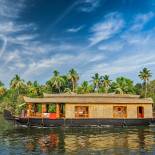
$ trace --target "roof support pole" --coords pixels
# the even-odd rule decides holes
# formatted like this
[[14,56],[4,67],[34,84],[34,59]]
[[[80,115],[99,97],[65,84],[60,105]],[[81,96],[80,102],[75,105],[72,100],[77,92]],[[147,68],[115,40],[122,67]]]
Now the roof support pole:
[[32,114],[32,103],[28,103],[27,115],[29,118]]
[[42,105],[42,113],[46,113],[46,104],[44,102]]
[[56,118],[60,118],[60,107],[58,103],[56,103]]

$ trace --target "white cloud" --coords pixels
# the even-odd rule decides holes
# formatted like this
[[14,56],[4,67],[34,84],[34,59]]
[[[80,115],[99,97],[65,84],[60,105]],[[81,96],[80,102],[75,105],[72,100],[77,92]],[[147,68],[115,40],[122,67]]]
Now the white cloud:
[[81,6],[79,8],[80,11],[85,12],[92,12],[93,11],[100,6],[100,0],[84,0],[83,2],[82,0]]
[[0,58],[2,56],[7,45],[7,38],[3,35],[0,34],[0,38],[2,41],[2,46],[0,50]]
[[147,23],[154,17],[155,17],[155,14],[152,12],[148,12],[150,13],[143,14],[139,14],[135,17],[134,22],[130,30],[134,31],[138,31],[142,30],[142,29],[145,25]]
[[102,61],[107,57],[103,54],[98,54],[96,55],[88,61],[92,62],[96,62],[94,63],[101,61]]
[[25,4],[25,0],[21,0],[17,2],[16,0],[0,0],[0,16],[4,17],[5,18],[17,18],[19,17],[19,13],[20,13],[23,8],[24,10]]
[[[16,22],[16,18],[20,16],[21,10],[24,9],[25,5],[25,0],[21,0],[17,2],[18,1],[13,0],[9,1],[10,0],[0,0],[0,17],[1,21],[0,28],[0,39],[2,42],[2,44],[0,48],[0,58],[8,49],[6,48],[10,48],[10,49],[14,48],[17,44],[21,46],[21,47],[17,47],[21,50],[21,48],[24,44],[25,45],[29,44],[32,39],[36,37],[36,36],[37,35],[32,32],[36,30],[36,25],[32,24],[34,23],[22,24],[20,22],[20,24]],[[31,34],[29,33],[30,31],[31,29]],[[5,64],[6,64],[6,62],[2,62]]]
[[77,32],[84,28],[84,26],[78,26],[80,27],[75,27],[67,29],[67,32],[73,32],[71,33]]
[[90,46],[96,45],[96,44],[100,42],[108,39],[112,37],[116,34],[120,32],[124,25],[124,21],[120,15],[121,14],[116,13],[112,13],[106,16],[105,17],[104,21],[96,24],[91,28],[91,32],[92,34],[89,39],[90,41]]
[[5,52],[1,58],[1,61],[2,59],[4,63],[3,64],[1,67],[1,68],[5,68],[5,65],[9,64],[11,62],[12,63],[13,61],[13,64],[19,63],[20,62],[21,64],[22,59],[20,55],[19,50],[15,50],[15,51],[8,52],[10,51]]
[[103,49],[103,51],[107,51],[114,52],[122,50],[124,46],[124,42],[122,41],[112,41],[114,42],[110,42],[103,44],[102,44],[98,46],[98,49],[102,51]]
[[0,29],[0,33],[2,33],[6,35],[9,34],[9,35],[14,33],[26,31],[32,30],[32,31],[37,29],[36,25],[32,23],[26,24],[18,24],[14,22],[16,21],[3,21],[2,23],[1,21]]

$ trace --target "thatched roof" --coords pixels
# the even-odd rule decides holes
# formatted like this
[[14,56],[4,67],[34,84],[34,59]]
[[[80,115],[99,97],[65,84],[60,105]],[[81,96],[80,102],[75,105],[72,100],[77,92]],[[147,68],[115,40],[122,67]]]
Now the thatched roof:
[[140,98],[140,95],[125,94],[121,94],[107,93],[109,94],[101,93],[90,93],[84,94],[70,93],[53,94],[51,94],[43,93],[44,97],[50,97],[48,98],[53,97],[57,97],[55,96],[59,97],[63,96],[64,97],[98,97],[111,98],[109,97],[115,98],[119,98],[117,97],[124,98]]
[[133,104],[131,103],[138,104],[152,104],[153,102],[154,101],[150,98],[145,98],[147,99],[141,98],[137,95],[129,95],[109,94],[44,94],[45,97],[43,98],[34,98],[24,97],[25,102],[28,103],[73,103],[86,104],[90,103],[103,104]]

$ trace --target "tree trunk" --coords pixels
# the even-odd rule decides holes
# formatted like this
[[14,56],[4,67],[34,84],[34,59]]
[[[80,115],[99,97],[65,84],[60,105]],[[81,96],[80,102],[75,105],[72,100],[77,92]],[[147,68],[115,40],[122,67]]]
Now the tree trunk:
[[108,87],[105,87],[105,92],[107,95],[108,91]]
[[145,81],[145,99],[147,96],[147,81]]
[[73,79],[72,81],[72,88],[73,86],[72,90],[74,93],[75,89],[75,84]]
[[60,94],[60,86],[58,89],[58,90]]

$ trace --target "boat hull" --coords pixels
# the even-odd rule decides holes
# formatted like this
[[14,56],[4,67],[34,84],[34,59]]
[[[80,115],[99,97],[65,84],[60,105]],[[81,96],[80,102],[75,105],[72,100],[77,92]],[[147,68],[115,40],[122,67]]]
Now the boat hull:
[[103,126],[107,125],[116,126],[146,126],[151,124],[155,124],[155,119],[153,118],[131,119],[126,119],[102,118],[92,118],[74,119],[66,119],[62,118],[58,119],[40,118],[36,118],[20,117],[13,117],[9,111],[7,110],[5,110],[4,114],[4,118],[8,120],[10,120],[16,122],[17,124],[31,126],[36,126],[53,127],[57,127],[61,126],[66,127],[81,127],[98,126]]
[[104,119],[93,118],[89,119],[53,119],[43,118],[45,119],[39,118],[16,118],[16,121],[18,124],[30,126],[36,126],[53,127],[63,126],[66,127],[80,127],[97,126],[103,126],[107,125],[118,126],[144,126],[152,124],[154,122],[152,118],[140,119],[108,119],[110,118]]

